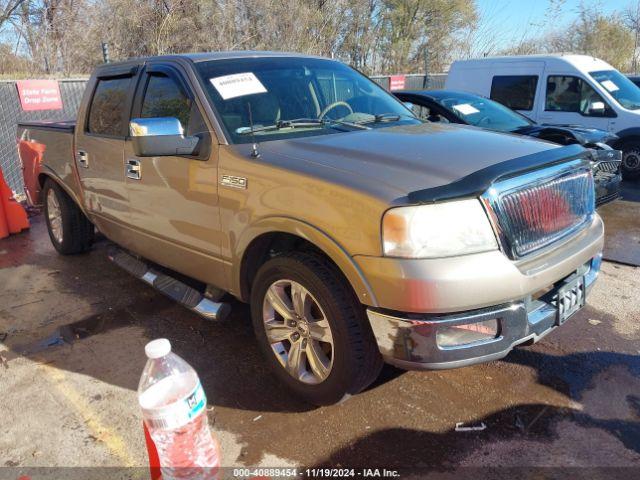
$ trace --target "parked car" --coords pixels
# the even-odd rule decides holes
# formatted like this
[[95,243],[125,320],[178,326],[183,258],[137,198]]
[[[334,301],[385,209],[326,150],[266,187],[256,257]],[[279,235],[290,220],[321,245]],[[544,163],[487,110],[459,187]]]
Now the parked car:
[[536,122],[548,124],[579,125],[605,130],[616,134],[620,138],[612,147],[623,151],[622,166],[623,177],[631,179],[640,177],[640,89],[630,80],[609,64],[597,58],[581,55],[527,55],[525,56],[495,57],[453,62],[446,80],[445,89],[469,92],[488,97],[524,114]]
[[558,126],[537,124],[523,115],[495,101],[470,93],[442,90],[419,91],[400,91],[392,92],[403,102],[411,104],[415,114],[428,121],[464,124],[507,133],[526,135],[564,145],[577,144],[593,150],[593,169],[596,191],[596,205],[599,206],[614,200],[619,196],[621,177],[620,172],[621,152],[610,147],[618,140],[617,136],[602,130],[591,128],[569,125]]
[[[403,368],[424,369],[452,368],[501,358],[517,345],[534,342],[565,322],[582,307],[600,268],[604,225],[594,209],[594,191],[588,151],[577,145],[562,146],[483,130],[422,122],[382,87],[340,62],[312,56],[262,52],[224,52],[144,58],[99,66],[90,79],[75,124],[36,122],[19,124],[19,140],[43,144],[38,188],[29,197],[42,203],[52,245],[63,255],[89,250],[95,226],[116,245],[109,258],[136,276],[208,319],[223,319],[231,306],[221,298],[225,292],[249,304],[257,341],[275,375],[295,393],[315,404],[328,404],[363,389],[377,377],[384,360]],[[190,286],[174,278],[173,271],[196,281]]]

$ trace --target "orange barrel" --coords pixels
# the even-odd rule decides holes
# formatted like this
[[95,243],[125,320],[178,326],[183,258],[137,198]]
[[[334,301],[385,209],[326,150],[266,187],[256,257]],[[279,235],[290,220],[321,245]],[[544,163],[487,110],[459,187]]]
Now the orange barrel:
[[25,229],[29,229],[29,221],[25,210],[13,197],[13,193],[6,183],[1,168],[0,170],[0,201],[2,204],[2,208],[8,229],[9,233],[13,234],[18,233]]
[[20,140],[18,144],[18,150],[22,166],[24,182],[29,205],[33,206],[38,203],[40,191],[40,186],[38,180],[38,176],[40,172],[40,166],[47,145],[30,140]]
[[0,240],[9,236],[9,232],[6,218],[3,203],[4,202],[0,201]]

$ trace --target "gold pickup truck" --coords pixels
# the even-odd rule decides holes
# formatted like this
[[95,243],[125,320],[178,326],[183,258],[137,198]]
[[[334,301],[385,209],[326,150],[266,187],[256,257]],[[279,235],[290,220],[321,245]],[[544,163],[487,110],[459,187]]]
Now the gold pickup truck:
[[277,377],[303,398],[317,404],[329,404],[367,387],[377,376],[384,361],[409,370],[453,368],[504,357],[516,345],[535,342],[570,318],[583,304],[600,268],[604,225],[594,209],[594,190],[589,151],[575,145],[562,147],[545,142],[468,127],[428,123],[418,119],[402,103],[367,78],[340,62],[318,57],[268,52],[225,52],[145,58],[100,66],[89,81],[75,122],[19,124],[18,141],[42,153],[38,185],[28,194],[34,203],[43,203],[52,244],[62,255],[90,250],[95,226],[116,245],[109,255],[117,264],[206,318],[221,320],[229,311],[225,293],[250,304],[257,340]]

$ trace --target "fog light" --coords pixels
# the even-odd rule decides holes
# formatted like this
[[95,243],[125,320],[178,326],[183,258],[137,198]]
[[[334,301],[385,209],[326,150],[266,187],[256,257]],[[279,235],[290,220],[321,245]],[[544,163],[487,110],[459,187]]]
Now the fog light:
[[497,319],[489,319],[481,322],[451,326],[443,326],[438,328],[436,335],[436,341],[438,346],[443,348],[460,346],[493,339],[497,337],[498,333],[498,324]]

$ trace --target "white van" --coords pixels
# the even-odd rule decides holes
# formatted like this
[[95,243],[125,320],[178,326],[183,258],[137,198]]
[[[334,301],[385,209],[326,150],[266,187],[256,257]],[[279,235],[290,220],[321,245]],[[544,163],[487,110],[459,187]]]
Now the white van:
[[610,131],[620,137],[615,147],[623,151],[623,173],[626,178],[640,178],[640,89],[626,77],[606,62],[593,57],[581,55],[558,55],[499,56],[495,57],[453,62],[446,80],[446,89],[466,91],[485,96],[502,103],[540,123],[581,125]]

